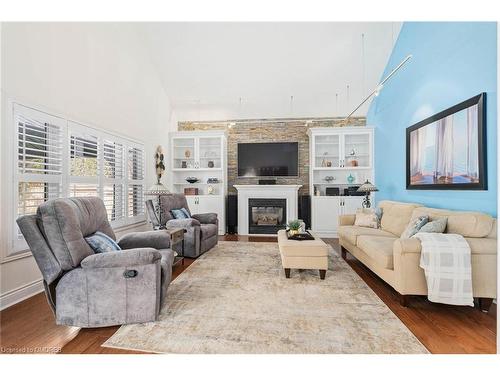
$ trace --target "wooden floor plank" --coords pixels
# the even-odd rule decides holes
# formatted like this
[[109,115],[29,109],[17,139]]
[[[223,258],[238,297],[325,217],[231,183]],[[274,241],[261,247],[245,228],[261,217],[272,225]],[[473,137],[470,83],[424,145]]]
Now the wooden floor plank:
[[[409,308],[400,306],[396,292],[360,262],[349,255],[347,262],[351,267],[391,310],[426,347],[432,353],[496,353],[496,305],[492,305],[489,313],[484,313],[472,307],[456,307],[431,303],[423,297],[411,297]],[[59,348],[61,353],[97,353],[102,354],[143,353],[134,351],[105,348],[101,346],[119,327],[111,327],[91,329],[80,329],[72,327],[58,326],[42,292],[22,302],[0,312],[0,345],[2,352],[34,350],[46,348],[45,352],[54,352],[48,349]],[[225,235],[220,240],[252,242],[276,242],[276,237]],[[174,267],[173,278],[179,275],[195,261],[187,258],[185,264]],[[332,245],[335,251],[339,252],[338,240],[333,239],[324,240]]]

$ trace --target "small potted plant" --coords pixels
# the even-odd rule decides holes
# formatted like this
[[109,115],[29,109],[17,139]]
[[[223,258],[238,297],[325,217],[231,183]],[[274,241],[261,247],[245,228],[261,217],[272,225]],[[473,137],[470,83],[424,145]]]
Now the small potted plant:
[[292,236],[299,234],[301,224],[299,220],[290,220],[288,224],[289,231],[289,235]]

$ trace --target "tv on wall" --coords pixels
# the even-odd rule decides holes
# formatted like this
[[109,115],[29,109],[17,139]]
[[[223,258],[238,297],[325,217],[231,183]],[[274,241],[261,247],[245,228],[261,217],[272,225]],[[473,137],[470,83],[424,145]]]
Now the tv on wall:
[[418,123],[408,128],[406,134],[406,171],[407,189],[441,189],[486,190],[486,142],[485,93],[482,93]]
[[275,143],[239,143],[237,152],[238,164],[238,177],[277,177],[281,176],[298,177],[298,142],[277,142]]

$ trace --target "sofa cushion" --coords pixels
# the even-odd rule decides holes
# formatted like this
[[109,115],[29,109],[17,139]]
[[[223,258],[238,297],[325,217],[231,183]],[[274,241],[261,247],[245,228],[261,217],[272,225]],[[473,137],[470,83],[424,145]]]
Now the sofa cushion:
[[357,247],[363,251],[371,258],[380,266],[389,269],[394,269],[393,251],[393,247],[394,241],[398,238],[390,237],[380,236],[360,235],[357,240]]
[[[378,207],[382,208],[383,212],[381,220],[381,229],[389,232],[399,237],[403,232],[408,225],[412,216],[413,212],[416,208],[422,205],[414,203],[409,203],[390,201],[381,201]],[[422,214],[418,216],[426,215]]]
[[215,236],[217,236],[218,232],[218,226],[215,224],[201,224],[200,228],[201,230],[201,240]]
[[446,233],[450,233],[459,234],[465,237],[473,237],[477,238],[481,237],[485,237],[489,235],[494,225],[494,219],[489,215],[478,212],[459,211],[421,207],[414,209],[413,216],[428,215],[431,221],[439,218],[448,217]]
[[67,271],[79,266],[80,262],[86,257],[95,254],[84,238],[98,231],[102,232],[114,240],[116,238],[107,218],[107,213],[103,201],[96,197],[85,197],[83,198],[61,198],[48,201],[38,207],[37,214],[39,216],[47,242],[61,266],[62,270]]
[[[484,254],[497,255],[497,242],[495,238],[474,238],[466,237],[465,239],[469,245],[471,249],[471,253],[474,255]],[[395,242],[394,249],[402,253],[421,253],[421,242],[417,238],[413,237],[408,239],[399,239]]]
[[357,238],[362,235],[381,236],[385,237],[396,238],[393,234],[380,229],[376,229],[372,228],[355,226],[340,226],[338,230],[339,237],[344,240],[352,244],[357,246]]

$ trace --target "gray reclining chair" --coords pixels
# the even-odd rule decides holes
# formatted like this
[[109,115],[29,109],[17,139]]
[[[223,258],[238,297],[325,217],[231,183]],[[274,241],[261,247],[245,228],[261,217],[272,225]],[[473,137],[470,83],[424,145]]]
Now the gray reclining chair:
[[17,222],[43,275],[45,290],[49,304],[55,314],[57,324],[81,327],[100,327],[132,323],[139,323],[153,321],[157,319],[171,279],[174,256],[173,251],[169,249],[170,237],[163,231],[153,231],[127,234],[117,242],[123,251],[115,251],[95,254],[84,238],[99,230],[115,240],[115,235],[108,221],[105,206],[99,198],[89,197],[87,198],[62,198],[49,201],[39,206],[36,215],[28,215],[18,218]]
[[184,228],[186,231],[184,235],[184,256],[192,258],[195,258],[212,248],[218,243],[218,219],[216,213],[193,214],[190,219],[174,219],[171,214],[170,210],[185,208],[190,213],[186,198],[183,194],[173,194],[160,196],[161,202],[161,225],[165,225],[167,229],[180,228]]

